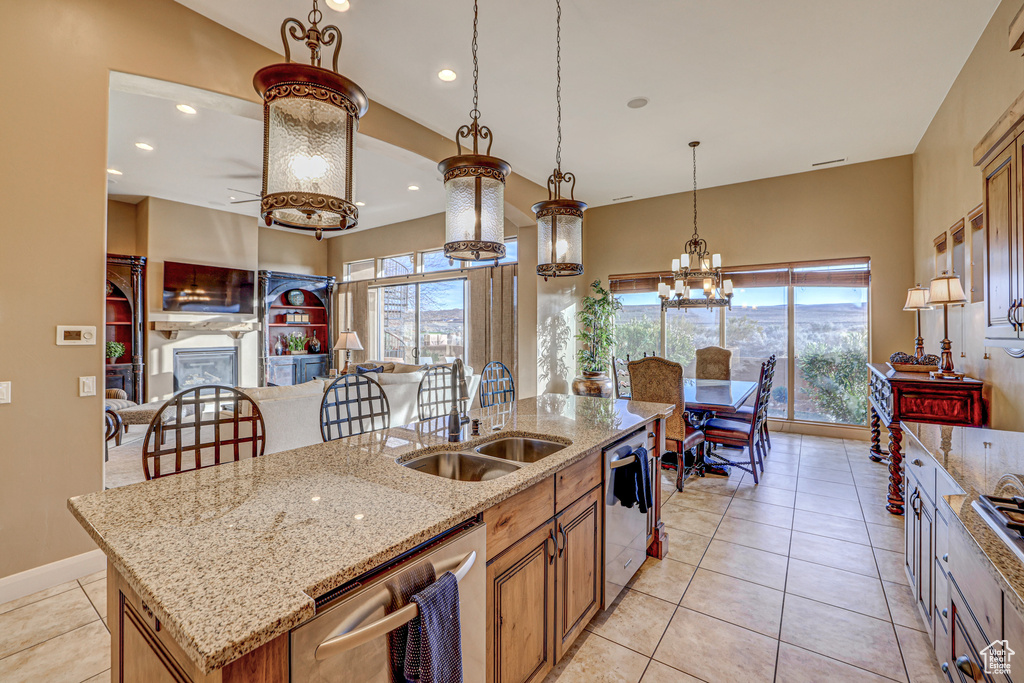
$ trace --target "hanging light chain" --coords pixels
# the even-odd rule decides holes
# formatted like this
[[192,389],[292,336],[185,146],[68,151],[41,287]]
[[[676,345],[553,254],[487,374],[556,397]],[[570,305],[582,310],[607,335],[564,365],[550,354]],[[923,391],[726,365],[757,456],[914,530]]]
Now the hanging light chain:
[[479,98],[478,86],[479,66],[477,53],[478,49],[478,0],[474,0],[473,32],[472,45],[473,67],[473,108],[470,113],[471,117],[474,121],[480,119],[480,112],[478,108]]
[[697,220],[697,181],[696,158],[696,148],[698,143],[689,143],[692,149],[693,163],[693,213],[694,235],[695,239],[698,235]]
[[561,100],[561,80],[560,33],[561,11],[561,4],[560,0],[556,0],[556,97],[557,119],[556,163],[556,168],[560,173],[561,159],[562,127],[561,124],[562,117]]

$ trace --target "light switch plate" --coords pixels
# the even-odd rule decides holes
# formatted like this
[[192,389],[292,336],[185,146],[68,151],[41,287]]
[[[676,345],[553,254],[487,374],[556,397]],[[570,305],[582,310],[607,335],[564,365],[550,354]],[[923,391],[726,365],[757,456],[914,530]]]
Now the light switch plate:
[[95,396],[96,394],[96,380],[95,376],[79,377],[79,393],[80,397]]
[[96,326],[85,326],[57,325],[56,342],[57,345],[94,345],[97,343],[96,330]]
[[0,383],[0,404],[6,404],[11,403],[11,381],[4,381]]

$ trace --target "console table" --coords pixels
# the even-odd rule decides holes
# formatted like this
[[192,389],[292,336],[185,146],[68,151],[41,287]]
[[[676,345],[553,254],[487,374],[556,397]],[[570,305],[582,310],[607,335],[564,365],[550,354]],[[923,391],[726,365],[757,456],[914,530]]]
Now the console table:
[[[877,462],[888,460],[889,483],[886,509],[892,514],[903,515],[904,509],[902,461],[903,461],[901,420],[942,425],[981,427],[984,423],[984,408],[982,396],[983,381],[967,377],[961,380],[932,379],[928,373],[896,372],[886,364],[868,363],[870,392],[871,434],[870,459]],[[881,426],[886,426],[889,433],[887,452],[881,448]]]

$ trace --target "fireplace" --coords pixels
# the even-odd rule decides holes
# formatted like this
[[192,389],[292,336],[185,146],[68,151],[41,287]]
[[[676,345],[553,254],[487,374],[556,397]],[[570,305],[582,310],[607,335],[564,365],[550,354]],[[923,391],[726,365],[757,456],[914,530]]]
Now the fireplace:
[[222,348],[176,349],[173,352],[173,389],[175,393],[184,389],[202,385],[216,384],[234,387],[238,385],[238,349],[234,347]]

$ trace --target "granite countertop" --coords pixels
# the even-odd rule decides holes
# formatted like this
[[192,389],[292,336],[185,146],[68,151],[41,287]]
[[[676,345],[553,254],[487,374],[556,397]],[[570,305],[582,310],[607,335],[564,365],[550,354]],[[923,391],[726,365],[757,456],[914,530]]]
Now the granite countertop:
[[[314,615],[314,599],[472,517],[650,421],[672,414],[672,405],[547,394],[504,406],[470,410],[470,417],[481,418],[481,435],[455,445],[446,442],[446,419],[432,420],[71,498],[67,506],[123,576],[202,671],[213,671],[279,636]],[[505,476],[486,482],[459,482],[412,470],[396,463],[427,452],[465,449],[502,435],[547,436],[571,446]]]
[[[1024,563],[988,525],[972,505],[980,495],[1024,495],[1020,488],[1024,483],[1024,433],[977,428],[954,427],[916,423],[906,423],[910,432],[952,477],[965,493],[943,496],[953,513],[960,521],[976,544],[978,552],[988,561],[983,564],[992,568],[992,575],[1019,613],[1024,617]],[[1007,489],[1008,482],[1015,490]]]

